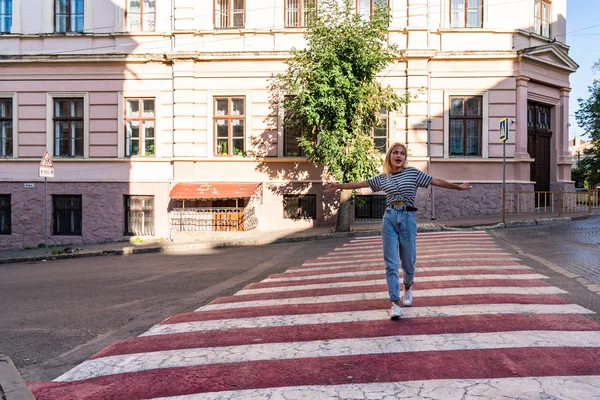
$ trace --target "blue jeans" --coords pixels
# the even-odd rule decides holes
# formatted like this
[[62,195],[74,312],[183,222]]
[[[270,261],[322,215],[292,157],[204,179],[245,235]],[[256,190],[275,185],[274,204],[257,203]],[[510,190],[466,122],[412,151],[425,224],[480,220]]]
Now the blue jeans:
[[398,210],[393,208],[388,207],[385,212],[382,223],[382,237],[384,260],[386,267],[386,278],[390,301],[395,302],[399,301],[400,297],[399,276],[399,258],[402,263],[403,276],[404,286],[409,287],[413,284],[415,271],[416,253],[416,239],[417,229],[415,213],[411,211]]

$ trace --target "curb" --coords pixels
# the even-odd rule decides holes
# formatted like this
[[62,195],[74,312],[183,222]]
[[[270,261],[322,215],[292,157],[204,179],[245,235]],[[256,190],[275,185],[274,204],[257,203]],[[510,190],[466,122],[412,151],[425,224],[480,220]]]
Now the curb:
[[[149,247],[125,247],[121,249],[88,251],[64,254],[16,257],[4,259],[0,259],[0,265],[10,263],[47,261],[114,255],[127,255],[153,253],[164,253],[204,249],[274,244],[355,237],[360,236],[377,236],[381,235],[381,230],[357,230],[348,232],[332,232],[312,235],[283,237],[274,239],[243,239],[214,242],[179,244]],[[544,225],[557,222],[585,219],[589,217],[584,217],[553,217],[534,220],[511,221],[504,223],[496,223],[485,225],[448,226],[429,222],[418,223],[417,232],[463,231],[478,230],[493,230],[503,228]]]
[[0,354],[0,399],[5,400],[35,400],[35,396],[30,392],[21,376],[14,365],[10,357]]

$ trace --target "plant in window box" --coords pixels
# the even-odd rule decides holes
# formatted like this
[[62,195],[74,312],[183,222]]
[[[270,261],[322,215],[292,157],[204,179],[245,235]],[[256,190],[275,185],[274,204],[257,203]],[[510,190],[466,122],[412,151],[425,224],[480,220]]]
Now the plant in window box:
[[155,154],[155,150],[154,145],[148,145],[146,149],[145,154],[146,155],[150,156]]
[[233,153],[234,155],[239,156],[245,156],[245,154],[242,149],[236,148],[234,148]]

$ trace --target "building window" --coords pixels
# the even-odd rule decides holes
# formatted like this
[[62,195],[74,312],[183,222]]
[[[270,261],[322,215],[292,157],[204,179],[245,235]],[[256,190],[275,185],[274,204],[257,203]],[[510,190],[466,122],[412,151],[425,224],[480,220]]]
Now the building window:
[[284,218],[289,219],[316,219],[316,194],[308,194],[306,195],[284,195]]
[[11,235],[11,194],[0,194],[0,235]]
[[245,21],[245,0],[215,0],[215,28],[243,28]]
[[450,156],[481,156],[482,142],[482,122],[483,96],[450,96]]
[[0,156],[5,157],[13,157],[13,98],[4,98],[0,100]]
[[534,31],[538,34],[546,37],[550,37],[550,23],[551,3],[546,0],[534,0]]
[[218,97],[214,99],[215,109],[214,123],[215,135],[215,154],[222,156],[243,156],[245,151],[245,97]]
[[150,32],[155,31],[156,15],[155,0],[129,0],[127,6],[127,11],[126,16],[128,31],[133,32]]
[[451,0],[451,27],[456,28],[482,28],[483,0]]
[[10,33],[12,26],[12,0],[0,0],[0,33]]
[[65,157],[84,157],[84,102],[83,98],[54,98],[54,115],[53,119],[54,127],[54,156]]
[[126,141],[126,156],[155,156],[155,99],[151,98],[139,98],[131,99],[126,99],[125,121]]
[[317,0],[286,0],[285,17],[285,27],[306,27],[311,19],[315,16],[316,12]]
[[124,198],[124,209],[125,213],[124,220],[125,224],[124,229],[124,234],[134,236],[154,236],[154,196],[138,196],[126,195]]
[[283,150],[283,156],[304,156],[304,150],[299,146],[298,139],[302,135],[302,130],[296,127],[290,126],[292,124],[288,122],[294,115],[294,111],[290,110],[286,110],[284,115],[283,134],[284,143]]
[[82,195],[53,195],[53,235],[82,235]]
[[373,135],[374,146],[377,151],[383,154],[385,154],[387,150],[388,140],[389,120],[389,116],[387,110],[382,108],[380,112],[378,125],[374,128]]
[[365,19],[370,19],[371,15],[373,15],[376,6],[378,5],[387,7],[387,0],[356,0],[356,6],[358,14],[360,15]]
[[55,32],[59,33],[72,32],[83,32],[84,28],[84,0],[55,0]]

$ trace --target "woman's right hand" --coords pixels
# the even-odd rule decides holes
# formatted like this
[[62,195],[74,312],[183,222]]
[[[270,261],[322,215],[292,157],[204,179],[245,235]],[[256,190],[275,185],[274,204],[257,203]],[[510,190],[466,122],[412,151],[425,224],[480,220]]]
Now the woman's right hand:
[[328,183],[325,187],[325,188],[324,192],[327,193],[333,192],[340,189],[340,184],[338,183]]

